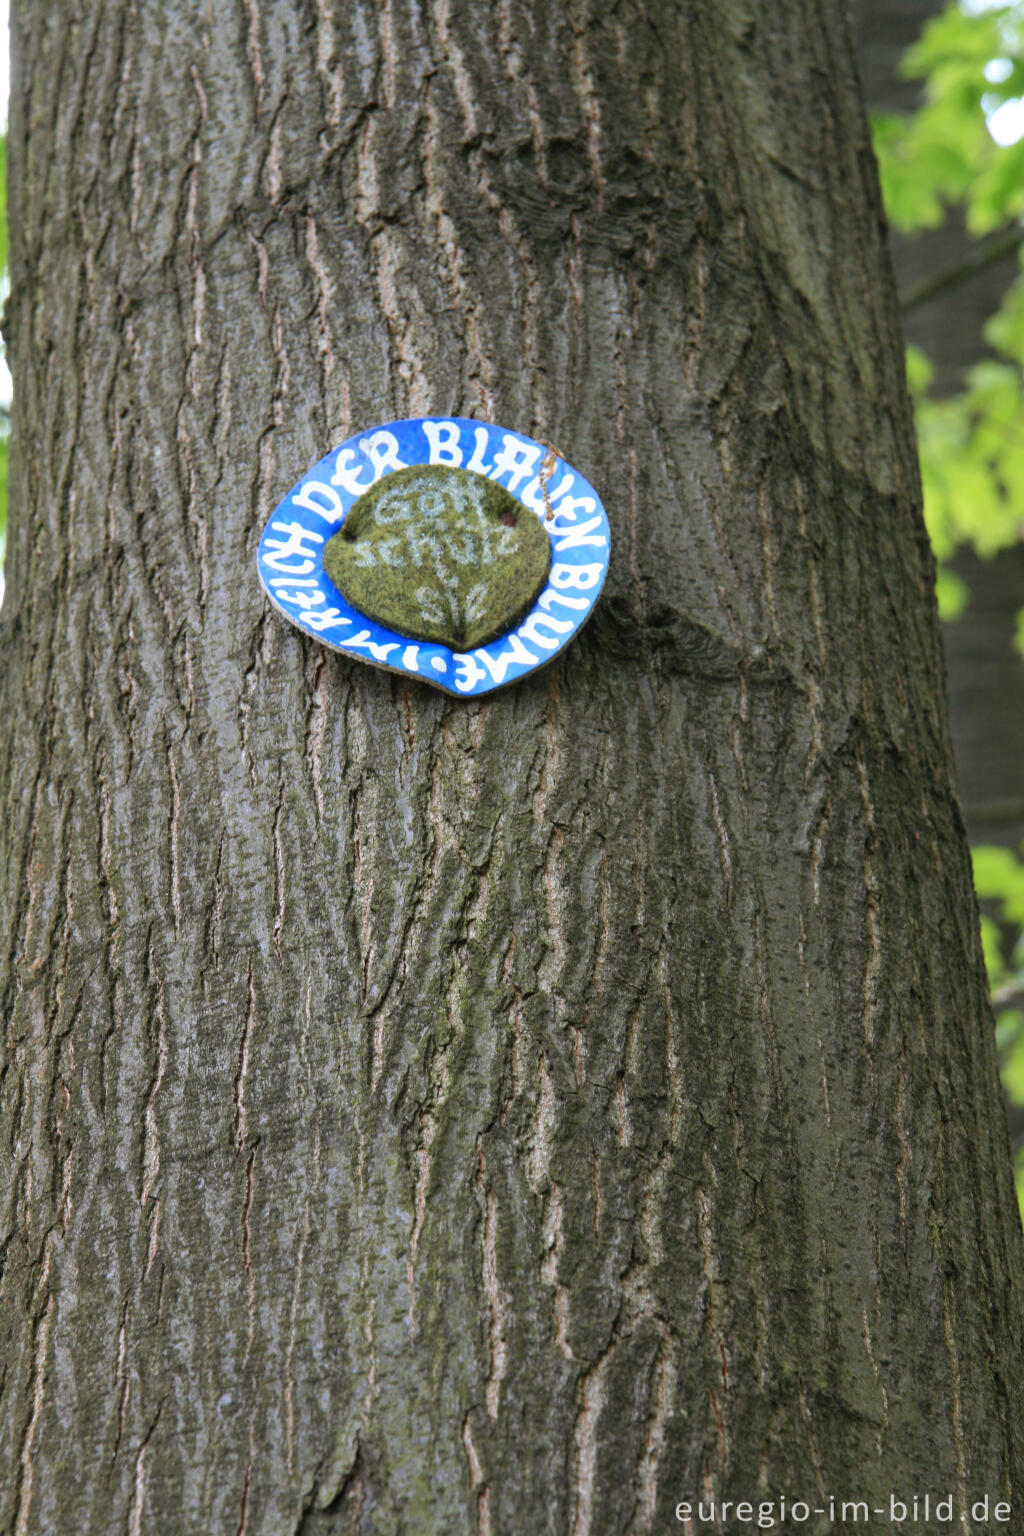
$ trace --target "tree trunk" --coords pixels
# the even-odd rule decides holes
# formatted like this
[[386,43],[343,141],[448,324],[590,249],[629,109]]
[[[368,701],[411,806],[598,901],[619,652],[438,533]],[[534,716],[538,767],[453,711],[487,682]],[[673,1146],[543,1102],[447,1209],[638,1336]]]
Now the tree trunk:
[[[1024,671],[1012,643],[1024,585],[1024,549],[1018,545],[983,561],[970,549],[961,550],[951,564],[969,588],[970,600],[962,616],[945,627],[952,729],[967,828],[973,841],[1018,848],[1024,836],[1024,795],[1021,784],[1021,764],[1024,759]],[[1016,247],[904,316],[908,339],[923,349],[935,366],[933,393],[946,397],[962,389],[968,368],[994,353],[982,336],[985,321],[996,312],[1010,284],[1020,274],[1020,252]],[[857,0],[851,17],[868,107],[881,112],[912,111],[921,101],[922,85],[897,77],[900,59],[930,18],[943,9],[941,0]],[[909,295],[922,283],[963,266],[979,248],[955,213],[939,228],[892,239],[893,258],[899,289]]]
[[[3,627],[4,1130],[0,1525],[5,1532],[622,1536],[675,1529],[681,1501],[806,1499],[809,1533],[834,1529],[827,1500],[948,1493],[957,1512],[1022,1487],[1022,1247],[943,698],[943,673],[896,314],[873,165],[840,8],[832,3],[565,5],[228,4],[112,0],[91,10],[20,0],[13,18],[11,351],[15,381],[10,578]],[[589,629],[553,668],[481,704],[455,700],[324,651],[270,613],[255,575],[255,542],[274,502],[328,446],[363,426],[417,412],[477,414],[554,442],[604,494],[615,539],[607,593]]]
[[[984,560],[965,547],[949,562],[970,591],[964,614],[943,626],[952,735],[965,824],[972,844],[997,844],[1017,850],[1024,839],[1024,669],[1014,646],[1016,623],[1024,592],[1024,543]],[[1020,268],[1020,252],[1016,248],[903,315],[908,339],[925,350],[935,369],[933,394],[954,395],[964,386],[967,369],[993,353],[983,338],[984,322],[995,313]],[[922,83],[899,77],[900,60],[930,19],[943,9],[942,0],[857,0],[851,11],[854,42],[869,110],[911,112],[921,103]],[[929,280],[963,267],[979,245],[967,233],[961,216],[953,212],[940,228],[891,239],[898,290],[907,295]],[[1006,1104],[1013,1145],[1024,1146],[1024,1106]],[[1007,946],[1015,942],[1019,929],[1003,923]],[[994,902],[990,915],[999,920]]]

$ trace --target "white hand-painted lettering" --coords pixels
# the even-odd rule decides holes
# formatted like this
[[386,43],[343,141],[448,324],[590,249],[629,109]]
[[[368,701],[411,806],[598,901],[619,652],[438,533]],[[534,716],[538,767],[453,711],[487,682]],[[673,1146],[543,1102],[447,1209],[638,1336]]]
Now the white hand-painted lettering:
[[607,537],[603,534],[598,535],[593,531],[601,526],[602,519],[599,513],[587,522],[564,531],[558,527],[558,519],[548,525],[555,540],[554,548],[557,554],[569,549],[579,547],[593,547],[602,548],[607,546]]
[[387,471],[395,471],[408,467],[398,456],[398,441],[392,433],[382,429],[359,441],[359,448],[370,459],[374,469],[373,484],[381,479]]
[[488,477],[492,476],[492,467],[486,464],[485,453],[488,442],[488,433],[486,428],[479,427],[474,430],[474,449],[472,457],[466,467],[471,471]]
[[595,511],[596,502],[593,498],[565,496],[555,510],[557,521],[564,523],[575,523],[577,515],[577,509],[586,517]]
[[547,490],[547,500],[544,499],[544,491],[539,475],[531,480],[522,493],[522,502],[532,511],[542,517],[546,517],[549,506],[553,508],[556,501],[568,493],[575,484],[575,477],[572,472],[566,470],[557,488],[552,489],[549,483]]
[[323,605],[326,600],[323,592],[318,589],[313,591],[284,589],[275,591],[275,596],[281,601],[289,603],[302,609],[308,610]]
[[368,629],[364,629],[352,636],[346,637],[339,642],[347,649],[352,648],[365,649],[377,660],[382,662],[386,661],[391,652],[398,648],[399,642],[395,641],[383,643],[374,642],[371,637],[372,632]]
[[271,530],[302,540],[308,541],[314,544],[321,545],[325,542],[324,536],[315,530],[306,528],[294,519],[287,523],[276,520],[271,522],[270,526]]
[[571,597],[562,592],[555,590],[549,586],[544,589],[537,600],[537,604],[546,611],[550,612],[553,605],[579,610],[588,609],[591,605],[591,600],[585,597]]
[[532,474],[542,451],[539,446],[521,443],[509,433],[504,433],[502,439],[502,448],[495,458],[494,465],[489,477],[497,480],[508,474],[508,489],[513,492],[520,481]]
[[271,529],[285,537],[265,539],[263,559],[264,565],[283,572],[289,576],[306,576],[315,569],[315,559],[309,557],[317,552],[307,546],[324,544],[323,537],[314,531],[305,528],[295,520],[287,523],[276,521],[271,523]]
[[477,682],[486,679],[486,672],[472,656],[460,653],[456,653],[452,656],[456,666],[455,686],[461,692],[469,692]]
[[[295,504],[322,518],[324,522],[335,528],[344,518],[344,506],[335,489],[321,481],[309,481],[294,496]],[[326,504],[321,506],[321,500]]]
[[577,566],[566,564],[554,564],[549,575],[550,585],[561,590],[572,588],[586,591],[599,585],[606,566],[600,564],[590,564]]
[[305,624],[319,632],[331,628],[351,624],[350,618],[343,615],[337,607],[331,606],[321,611],[305,613],[302,617]]
[[539,659],[523,645],[518,633],[514,633],[508,637],[509,649],[496,656],[491,655],[486,648],[478,648],[474,653],[480,663],[484,665],[490,673],[492,681],[499,685],[503,682],[509,666],[516,664],[527,665],[534,665]]
[[549,613],[533,612],[519,627],[516,633],[522,638],[527,640],[544,650],[552,651],[557,649],[560,642],[552,636],[552,630],[555,636],[571,632],[574,626],[570,621],[556,619]]
[[463,454],[459,445],[460,431],[456,422],[448,420],[439,422],[423,421],[422,426],[429,443],[429,463],[434,464],[445,464],[455,467],[462,466]]
[[264,564],[293,576],[306,576],[315,569],[315,560],[308,558],[290,562],[282,554],[276,553],[264,554]]
[[358,477],[359,469],[365,466],[349,467],[349,461],[359,458],[356,451],[350,448],[343,448],[338,452],[334,472],[331,478],[331,485],[339,485],[349,494],[357,497],[374,483],[373,474],[368,480],[360,481]]

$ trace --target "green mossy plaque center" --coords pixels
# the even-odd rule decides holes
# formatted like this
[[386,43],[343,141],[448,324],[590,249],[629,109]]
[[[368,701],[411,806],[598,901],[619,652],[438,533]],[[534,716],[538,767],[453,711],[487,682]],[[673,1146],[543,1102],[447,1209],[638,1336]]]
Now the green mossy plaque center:
[[465,653],[507,631],[529,609],[546,582],[551,562],[551,542],[539,518],[496,482],[468,470],[442,465],[423,465],[402,469],[383,478],[354,502],[340,531],[325,545],[323,563],[327,577],[353,607],[398,634],[445,645]]

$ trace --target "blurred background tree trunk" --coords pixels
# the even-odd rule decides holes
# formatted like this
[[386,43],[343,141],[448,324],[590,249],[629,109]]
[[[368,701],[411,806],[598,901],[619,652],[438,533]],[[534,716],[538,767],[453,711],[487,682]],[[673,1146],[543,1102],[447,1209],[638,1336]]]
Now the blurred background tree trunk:
[[[668,1529],[686,1498],[887,1498],[902,1490],[1010,1498],[1022,1475],[1021,1242],[952,756],[898,320],[867,130],[840,6],[746,4],[417,6],[102,4],[91,11],[20,3],[13,14],[11,351],[15,384],[9,584],[2,620],[3,1168],[0,1526],[10,1532],[630,1534]],[[257,535],[280,495],[333,442],[382,419],[424,412],[477,414],[552,440],[604,493],[616,540],[608,592],[587,634],[549,671],[482,704],[459,702],[324,652],[269,612],[254,573]]]
[[[1024,602],[1024,542],[985,559],[966,546],[951,560],[951,567],[966,584],[971,596],[961,616],[943,625],[952,733],[966,828],[971,844],[994,844],[1018,851],[1024,843],[1024,666],[1013,644],[1016,616]],[[893,231],[890,240],[907,341],[923,349],[935,367],[931,393],[948,397],[963,388],[968,369],[989,354],[982,331],[1020,270],[1019,247],[1008,248],[996,259],[978,260],[999,245],[999,236],[980,241],[969,234],[958,209],[937,228],[906,236]],[[855,0],[850,16],[867,105],[870,111],[910,113],[921,103],[922,83],[900,75],[900,62],[929,20],[944,9],[942,0]],[[1007,1104],[1013,1142],[1024,1140],[1024,1105]],[[945,287],[938,280],[962,273]]]

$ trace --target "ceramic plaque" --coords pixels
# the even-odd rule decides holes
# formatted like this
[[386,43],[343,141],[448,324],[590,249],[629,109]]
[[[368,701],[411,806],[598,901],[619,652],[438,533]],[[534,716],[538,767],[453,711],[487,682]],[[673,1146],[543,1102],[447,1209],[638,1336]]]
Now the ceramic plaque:
[[259,578],[273,603],[289,621],[329,646],[380,667],[420,679],[458,697],[478,696],[508,685],[556,658],[590,616],[607,572],[610,541],[607,517],[594,487],[549,447],[501,426],[460,418],[430,417],[392,422],[352,437],[316,463],[280,503],[263,531],[258,551]]

